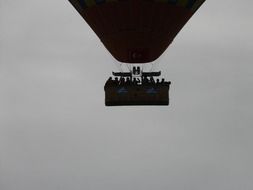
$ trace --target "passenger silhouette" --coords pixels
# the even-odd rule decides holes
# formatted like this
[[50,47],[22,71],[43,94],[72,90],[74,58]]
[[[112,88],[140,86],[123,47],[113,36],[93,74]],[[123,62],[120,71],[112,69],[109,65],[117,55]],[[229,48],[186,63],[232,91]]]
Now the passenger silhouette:
[[120,85],[124,85],[125,83],[125,79],[126,78],[122,77],[120,79]]
[[153,85],[155,82],[155,81],[153,77],[150,77],[150,81]]
[[171,82],[170,81],[166,81],[165,83],[164,81],[164,85],[168,87],[170,86]]
[[113,83],[112,77],[108,77],[110,78],[106,81],[105,86],[106,87],[111,86]]
[[135,77],[133,80],[133,84],[136,85],[137,85],[137,81]]
[[114,82],[115,85],[119,85],[119,81],[117,77],[115,77]]
[[143,77],[142,78],[142,84],[145,85],[148,83],[148,80],[146,76],[145,76]]
[[129,77],[127,77],[126,81],[126,85],[131,85],[131,81]]

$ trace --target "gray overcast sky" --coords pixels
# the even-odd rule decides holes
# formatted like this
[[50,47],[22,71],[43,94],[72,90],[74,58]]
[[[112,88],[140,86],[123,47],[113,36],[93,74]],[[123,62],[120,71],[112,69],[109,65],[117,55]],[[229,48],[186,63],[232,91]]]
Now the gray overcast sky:
[[172,81],[171,96],[171,105],[167,107],[124,107],[108,108],[104,106],[103,84],[112,71],[117,69],[112,58],[88,26],[81,18],[67,0],[18,0],[8,1],[0,0],[0,190],[7,190],[102,190],[240,190],[253,190],[253,153],[252,149],[253,139],[252,119],[253,75],[253,27],[252,23],[253,13],[253,0],[247,0],[211,0],[207,1],[181,32],[159,61],[165,77]]

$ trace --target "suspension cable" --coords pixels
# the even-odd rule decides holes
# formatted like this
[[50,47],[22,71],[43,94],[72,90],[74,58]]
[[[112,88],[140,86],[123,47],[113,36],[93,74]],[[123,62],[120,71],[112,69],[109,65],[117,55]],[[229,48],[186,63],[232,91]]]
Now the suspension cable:
[[128,69],[130,73],[131,71],[131,67],[128,63],[127,66]]
[[157,61],[155,61],[151,63],[151,67],[150,72],[153,72],[156,62]]
[[118,62],[115,60],[113,60],[114,63],[117,68],[120,72],[123,72],[122,67],[121,68],[122,63]]

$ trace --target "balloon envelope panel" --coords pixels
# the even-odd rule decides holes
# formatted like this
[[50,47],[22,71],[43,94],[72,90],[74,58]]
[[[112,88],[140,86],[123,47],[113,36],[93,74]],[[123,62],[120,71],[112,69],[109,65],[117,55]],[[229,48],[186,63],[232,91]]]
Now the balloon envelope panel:
[[108,50],[118,61],[128,63],[145,63],[155,61],[165,51],[178,33],[205,0],[69,0],[72,4],[94,31]]

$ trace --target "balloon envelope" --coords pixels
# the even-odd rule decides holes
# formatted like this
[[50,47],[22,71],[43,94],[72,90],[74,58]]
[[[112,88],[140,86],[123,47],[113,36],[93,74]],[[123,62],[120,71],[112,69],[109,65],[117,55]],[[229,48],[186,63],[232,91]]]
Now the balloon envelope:
[[100,39],[109,52],[120,62],[133,63],[145,63],[154,61],[165,51],[178,33],[202,4],[206,0],[69,0],[71,3],[90,26]]

